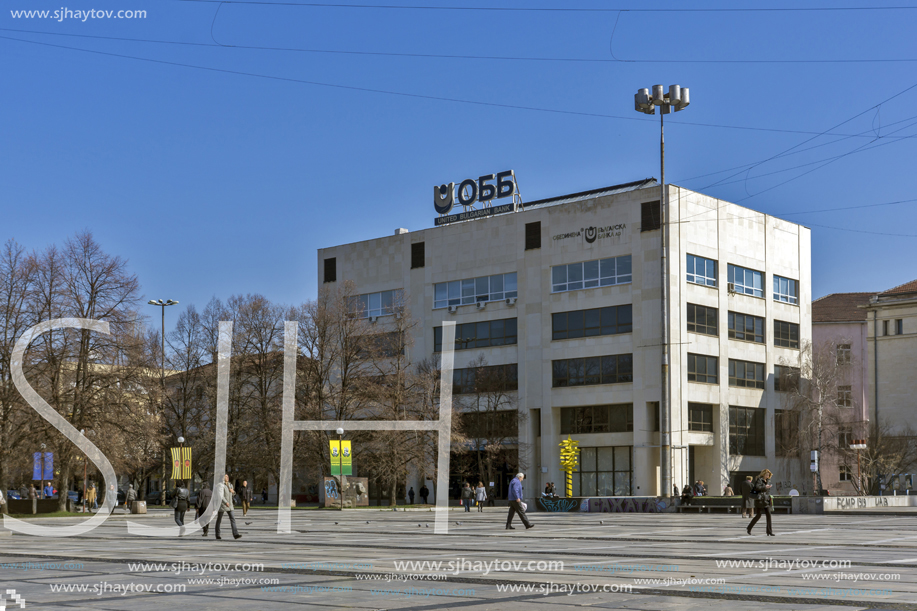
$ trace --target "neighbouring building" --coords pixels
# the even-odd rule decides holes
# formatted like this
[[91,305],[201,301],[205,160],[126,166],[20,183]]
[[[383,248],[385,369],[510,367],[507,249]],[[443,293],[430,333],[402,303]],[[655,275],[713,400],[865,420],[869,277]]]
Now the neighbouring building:
[[[660,188],[654,179],[646,180],[515,205],[489,216],[437,226],[317,250],[319,287],[351,280],[365,305],[363,312],[384,330],[391,319],[393,294],[402,290],[412,315],[418,322],[411,350],[414,361],[439,352],[443,320],[457,323],[455,396],[460,402],[465,371],[482,356],[488,367],[503,367],[516,389],[515,412],[504,419],[516,423],[516,434],[501,477],[510,477],[521,466],[527,472],[526,495],[534,496],[550,481],[563,488],[558,444],[569,435],[580,442],[582,452],[573,490],[575,496],[653,496],[661,493],[659,415],[661,379],[661,258]],[[798,359],[800,346],[811,340],[811,240],[809,228],[674,185],[668,185],[668,308],[673,482],[680,488],[689,481],[704,480],[711,494],[720,494],[726,483],[775,465],[774,413],[781,406],[774,388],[775,366]],[[408,482],[416,490],[422,482],[420,475]]]

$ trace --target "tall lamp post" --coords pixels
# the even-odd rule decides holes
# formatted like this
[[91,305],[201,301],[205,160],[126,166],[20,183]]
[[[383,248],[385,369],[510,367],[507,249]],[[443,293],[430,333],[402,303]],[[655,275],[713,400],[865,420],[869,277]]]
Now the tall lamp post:
[[[179,457],[181,461],[181,471],[182,477],[184,474],[184,465],[183,448],[183,444],[185,440],[183,436],[179,436],[177,439],[180,445],[180,450]],[[182,485],[185,486],[185,480],[181,478]]]
[[856,450],[857,454],[857,459],[858,491],[860,496],[863,496],[863,485],[860,466],[860,451],[867,449],[867,444],[865,439],[857,439],[849,446],[851,450]]
[[342,441],[344,432],[344,428],[338,428],[336,431],[339,437],[339,444],[338,448],[339,464],[340,490],[339,489],[340,497],[340,510],[342,511],[344,507],[343,493],[344,487],[343,462],[343,448]]
[[664,171],[664,115],[674,110],[679,112],[689,105],[689,89],[674,85],[669,86],[669,92],[665,93],[663,85],[654,85],[651,94],[649,89],[640,89],[635,95],[635,110],[645,114],[654,115],[658,106],[660,111],[660,155],[661,177],[660,193],[661,251],[661,284],[662,354],[660,410],[660,463],[662,496],[668,498],[672,494],[671,429],[668,394],[669,360],[669,333],[667,317],[668,307],[667,267],[668,251],[668,201]]
[[[164,322],[164,309],[168,306],[176,305],[180,302],[169,299],[165,301],[160,300],[150,300],[147,304],[161,307],[162,332],[161,339],[161,386],[160,409],[162,421],[160,425],[165,426],[164,399],[164,339],[165,335]],[[162,507],[166,505],[165,493],[166,491],[166,462],[165,449],[163,449],[162,460],[162,482],[160,494],[160,501]]]

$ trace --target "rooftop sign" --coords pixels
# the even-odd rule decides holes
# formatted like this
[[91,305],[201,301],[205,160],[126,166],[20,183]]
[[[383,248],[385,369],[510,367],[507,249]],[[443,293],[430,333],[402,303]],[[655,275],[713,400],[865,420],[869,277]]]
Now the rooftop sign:
[[[440,215],[435,221],[435,225],[439,226],[451,223],[515,211],[521,202],[521,195],[517,203],[518,190],[513,170],[481,176],[477,180],[471,179],[462,180],[457,189],[455,183],[444,184],[434,188],[434,208]],[[497,206],[492,205],[493,200],[512,197],[514,202]],[[456,214],[450,214],[456,201],[463,207],[463,212]],[[481,209],[476,208],[476,204],[481,204]]]

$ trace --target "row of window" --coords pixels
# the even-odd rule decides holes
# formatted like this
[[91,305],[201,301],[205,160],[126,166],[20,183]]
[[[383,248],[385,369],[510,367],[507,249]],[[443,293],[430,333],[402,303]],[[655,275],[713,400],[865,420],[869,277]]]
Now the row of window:
[[[728,336],[731,339],[765,344],[765,319],[757,316],[729,311],[727,316]],[[688,303],[687,308],[687,331],[695,333],[718,336],[718,308],[698,305]],[[795,323],[774,320],[774,345],[789,348],[799,348],[799,325]]]
[[[761,389],[765,389],[765,364],[734,359],[728,359],[728,374],[729,386]],[[689,353],[687,365],[689,382],[715,384],[719,382],[719,368],[718,357]],[[779,378],[777,371],[778,365],[775,369],[775,378]]]
[[621,284],[632,283],[632,255],[624,255],[618,257],[574,263],[552,267],[552,292],[561,292]]
[[517,275],[515,271],[511,273],[501,274],[434,284],[434,309],[481,302],[498,301],[507,298],[514,298],[518,296],[517,285]]
[[[737,293],[764,298],[764,273],[728,263],[727,270],[727,281],[731,289]],[[688,254],[686,264],[686,282],[712,287],[718,287],[717,261],[694,255]],[[799,294],[798,281],[773,274],[773,300],[790,304],[798,304]]]
[[453,370],[453,394],[498,393],[518,390],[518,364],[506,364],[466,368],[458,368]]
[[[517,318],[512,318],[459,324],[455,328],[455,350],[463,350],[508,345],[513,345],[517,343]],[[442,352],[442,327],[434,327],[434,352]]]
[[622,354],[593,357],[558,360],[552,361],[552,386],[556,388],[563,387],[606,384],[625,383],[633,381],[633,360],[631,354]]

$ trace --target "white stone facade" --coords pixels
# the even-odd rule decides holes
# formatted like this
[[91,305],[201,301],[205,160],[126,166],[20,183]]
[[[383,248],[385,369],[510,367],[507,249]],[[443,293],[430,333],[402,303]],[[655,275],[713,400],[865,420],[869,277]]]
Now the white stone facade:
[[[546,200],[518,212],[318,250],[318,279],[321,287],[325,259],[336,259],[336,282],[353,281],[359,294],[401,289],[407,293],[412,317],[423,322],[417,326],[411,355],[416,361],[433,353],[434,328],[451,319],[457,323],[517,318],[518,344],[455,352],[455,368],[464,367],[482,353],[490,365],[518,363],[518,409],[531,417],[520,419],[519,443],[532,449],[526,489],[532,497],[550,480],[562,490],[563,475],[559,462],[562,408],[614,404],[632,404],[633,431],[572,434],[582,447],[630,447],[632,454],[632,496],[658,495],[659,434],[654,432],[654,405],[660,398],[661,353],[660,258],[661,230],[641,231],[641,204],[659,200],[659,185],[606,194],[601,192]],[[799,325],[800,343],[811,339],[810,229],[670,184],[669,217],[670,374],[673,478],[679,488],[689,479],[689,455],[693,455],[693,478],[706,481],[710,494],[720,494],[731,472],[756,472],[774,464],[774,409],[780,407],[773,386],[774,364],[797,361],[798,350],[774,346],[774,319]],[[518,297],[513,306],[503,301],[458,306],[456,313],[434,308],[434,284],[509,272],[517,273]],[[552,341],[552,313],[632,304],[632,333]],[[553,388],[552,360],[633,354],[633,382]],[[632,281],[624,284],[552,293],[552,266],[616,257],[631,255]],[[765,456],[729,456],[729,405],[765,410]],[[729,358],[765,364],[765,390],[730,387],[728,373]],[[763,298],[731,293],[726,289],[729,263],[763,272]],[[728,338],[728,311],[764,317],[765,344]],[[700,286],[686,282],[686,256],[692,254],[717,261],[717,287]],[[688,303],[718,308],[718,336],[687,332]],[[718,381],[710,384],[687,382],[688,353],[718,357]],[[712,404],[712,432],[688,431],[688,402]],[[798,305],[784,304],[773,299],[773,274],[798,281]],[[525,250],[526,224],[540,222],[541,248]],[[411,244],[424,241],[425,267],[411,269]],[[586,228],[599,228],[594,241],[587,241]]]

